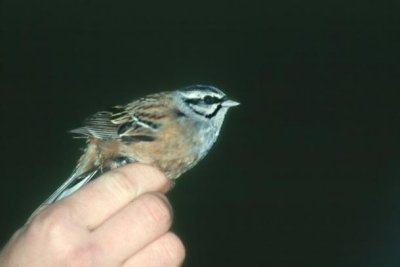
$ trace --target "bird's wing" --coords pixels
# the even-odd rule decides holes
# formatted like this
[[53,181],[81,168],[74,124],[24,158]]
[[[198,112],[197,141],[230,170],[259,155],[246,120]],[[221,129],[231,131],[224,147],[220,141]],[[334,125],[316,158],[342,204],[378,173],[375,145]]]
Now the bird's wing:
[[122,106],[115,106],[109,111],[104,111],[96,113],[85,120],[83,127],[75,129],[69,132],[89,137],[94,137],[100,139],[120,139],[127,142],[138,141],[154,141],[154,134],[161,124],[155,122],[151,117],[149,119],[149,114],[143,111],[144,105],[141,101],[137,101],[130,104]]
[[84,122],[84,126],[70,131],[72,133],[80,135],[94,137],[100,139],[105,139],[116,138],[118,137],[117,133],[119,125],[112,123],[111,120],[112,113],[108,111],[101,111],[87,118]]

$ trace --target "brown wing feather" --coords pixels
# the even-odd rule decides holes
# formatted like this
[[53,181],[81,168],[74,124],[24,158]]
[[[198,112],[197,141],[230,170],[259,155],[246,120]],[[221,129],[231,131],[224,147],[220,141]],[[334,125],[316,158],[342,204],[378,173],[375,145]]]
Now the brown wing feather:
[[71,133],[78,134],[90,137],[94,137],[100,139],[105,139],[118,138],[117,132],[119,127],[119,125],[112,123],[110,119],[112,115],[112,112],[102,111],[104,112],[99,112],[87,118],[84,122],[84,126],[70,131]]
[[119,105],[114,107],[109,111],[104,111],[96,113],[85,120],[83,127],[72,130],[71,133],[102,139],[123,139],[131,141],[147,141],[154,140],[154,133],[161,125],[156,122],[165,116],[163,113],[164,110],[159,108],[165,103],[160,103],[160,98],[161,94],[156,94],[138,100],[126,105]]

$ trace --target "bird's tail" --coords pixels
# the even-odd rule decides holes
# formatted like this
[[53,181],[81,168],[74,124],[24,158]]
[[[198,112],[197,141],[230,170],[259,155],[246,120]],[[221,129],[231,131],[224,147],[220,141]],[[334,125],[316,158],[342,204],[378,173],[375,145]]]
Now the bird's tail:
[[100,170],[97,158],[97,148],[96,144],[88,140],[88,144],[75,169],[71,176],[42,204],[48,205],[53,203],[66,197],[73,193],[79,189],[91,180]]
[[41,210],[45,207],[58,201],[70,195],[79,189],[101,172],[101,168],[97,162],[97,149],[95,143],[88,142],[88,145],[84,153],[80,159],[74,171],[71,175],[54,193],[35,210],[28,221]]
[[58,188],[42,205],[49,205],[70,195],[79,189],[87,183],[99,172],[99,168],[95,168],[93,169],[88,171],[77,176],[73,175]]

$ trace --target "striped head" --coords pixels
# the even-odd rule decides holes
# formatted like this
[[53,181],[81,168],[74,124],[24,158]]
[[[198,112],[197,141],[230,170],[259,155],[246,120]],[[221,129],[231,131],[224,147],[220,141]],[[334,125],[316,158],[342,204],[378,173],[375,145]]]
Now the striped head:
[[225,116],[228,109],[231,107],[239,105],[239,103],[229,99],[221,90],[215,87],[206,85],[193,85],[175,91],[175,96],[178,103],[178,107],[182,113],[191,119],[198,121],[199,123],[211,126],[213,132],[216,138],[222,125]]
[[228,99],[224,92],[217,88],[212,86],[202,85],[193,85],[177,90],[177,92],[180,99],[184,104],[194,115],[200,119],[205,120],[209,120],[218,117],[219,113],[226,113],[227,109],[231,107],[239,105],[239,103]]

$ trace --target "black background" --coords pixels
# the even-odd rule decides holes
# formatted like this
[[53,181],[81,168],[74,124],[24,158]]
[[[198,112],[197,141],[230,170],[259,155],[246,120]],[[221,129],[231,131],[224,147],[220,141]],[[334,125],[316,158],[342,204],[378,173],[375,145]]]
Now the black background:
[[126,103],[145,94],[173,89],[196,83],[214,84],[243,105],[229,112],[218,141],[208,156],[191,171],[185,174],[169,196],[175,211],[174,230],[182,239],[187,249],[186,266],[370,266],[391,267],[400,265],[400,166],[399,93],[400,5],[398,1],[193,1],[54,1],[2,0],[1,5],[1,75],[0,79],[1,157],[1,220],[0,241],[4,244],[15,230],[22,225],[29,215],[71,172],[84,144],[68,135],[67,130],[78,127],[86,116],[113,105]]

